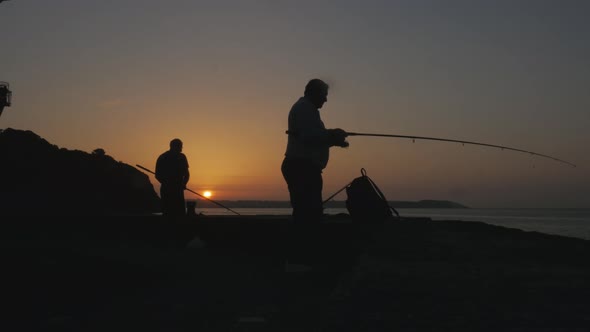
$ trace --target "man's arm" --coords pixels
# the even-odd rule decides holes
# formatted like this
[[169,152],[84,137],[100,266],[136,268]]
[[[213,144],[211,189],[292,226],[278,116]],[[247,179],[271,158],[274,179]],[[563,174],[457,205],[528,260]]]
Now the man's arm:
[[161,183],[163,182],[163,176],[162,171],[163,173],[161,162],[162,164],[161,158],[162,160],[161,156],[156,160],[155,175],[156,179]]
[[295,130],[289,130],[289,134],[295,135],[299,139],[306,145],[322,145],[347,147],[349,143],[344,140],[348,135],[345,131],[339,128],[331,129],[325,129],[323,123],[316,112],[300,112],[293,116],[291,123]]
[[183,154],[183,157],[185,165],[184,183],[185,187],[188,182],[189,182],[190,176],[189,166],[188,161],[186,157],[187,156]]
[[327,130],[329,135],[329,142],[330,146],[348,147],[349,143],[345,140],[348,135],[349,134],[345,131],[339,128],[334,128],[336,129],[329,129]]
[[325,145],[329,144],[329,134],[322,121],[317,110],[310,109],[306,107],[308,105],[299,104],[289,113],[289,132],[292,134],[305,145]]
[[186,174],[186,175],[184,183],[185,187],[188,183],[190,178],[190,172],[188,168],[187,167]]

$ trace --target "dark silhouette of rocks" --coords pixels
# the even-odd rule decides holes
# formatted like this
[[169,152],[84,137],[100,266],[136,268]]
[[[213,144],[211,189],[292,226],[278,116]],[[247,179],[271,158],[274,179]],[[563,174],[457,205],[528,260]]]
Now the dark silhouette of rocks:
[[[87,222],[65,217],[49,222],[40,218],[1,222],[0,245],[7,249],[2,261],[5,271],[0,289],[4,315],[0,325],[1,331],[293,331],[520,331],[586,331],[588,324],[588,299],[590,295],[590,241],[518,230],[477,222],[410,219],[370,226],[346,222],[348,216],[334,216],[317,231],[324,245],[317,253],[314,270],[304,273],[284,273],[283,233],[288,221],[287,217],[265,218],[258,216],[199,216],[198,222],[172,222],[159,216],[90,218]],[[193,246],[195,236],[206,244]]]
[[0,131],[0,215],[96,215],[149,214],[160,210],[158,197],[147,175],[127,164],[115,160],[102,149],[96,149],[91,153],[59,147],[50,143],[33,132],[8,128]]

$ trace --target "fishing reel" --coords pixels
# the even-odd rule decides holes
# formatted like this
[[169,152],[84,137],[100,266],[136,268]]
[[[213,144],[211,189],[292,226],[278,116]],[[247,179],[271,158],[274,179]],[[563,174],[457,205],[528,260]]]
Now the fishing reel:
[[0,107],[7,107],[11,106],[11,103],[12,91],[10,91],[8,82],[6,82],[0,81]]

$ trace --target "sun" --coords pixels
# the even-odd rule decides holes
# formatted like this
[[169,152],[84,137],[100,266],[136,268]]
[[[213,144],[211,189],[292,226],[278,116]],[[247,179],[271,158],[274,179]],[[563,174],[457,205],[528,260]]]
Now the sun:
[[211,191],[206,191],[203,193],[203,197],[204,196],[207,198],[211,197],[212,195]]

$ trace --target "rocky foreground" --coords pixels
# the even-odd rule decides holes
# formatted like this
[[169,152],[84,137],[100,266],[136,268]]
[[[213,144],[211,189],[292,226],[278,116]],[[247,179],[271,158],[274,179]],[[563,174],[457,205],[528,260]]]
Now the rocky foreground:
[[286,274],[283,267],[284,219],[272,217],[201,217],[177,222],[166,221],[159,217],[115,217],[93,220],[72,217],[61,221],[17,219],[3,220],[0,241],[2,248],[2,331],[410,331],[417,330],[450,331],[583,331],[590,326],[590,241],[521,231],[474,222],[407,219],[376,226],[352,225],[345,216],[332,216],[319,232],[324,245],[312,272]]

